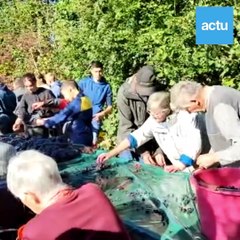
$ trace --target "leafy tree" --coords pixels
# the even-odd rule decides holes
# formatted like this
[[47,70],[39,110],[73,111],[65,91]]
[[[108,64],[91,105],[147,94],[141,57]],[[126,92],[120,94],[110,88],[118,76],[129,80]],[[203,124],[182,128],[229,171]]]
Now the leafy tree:
[[[39,72],[54,70],[61,79],[79,79],[88,73],[88,67],[90,62],[96,58],[105,64],[105,74],[113,89],[115,95],[121,83],[140,66],[147,63],[154,65],[157,72],[159,81],[167,87],[186,77],[209,84],[223,84],[239,88],[240,76],[240,4],[235,0],[192,0],[188,1],[184,0],[117,0],[63,0],[51,5],[49,1],[31,0],[26,1],[17,0],[13,1],[0,1],[0,16],[1,20],[0,31],[0,75],[15,77],[28,71]],[[235,36],[234,45],[195,45],[195,6],[214,6],[216,5],[225,6],[234,6]],[[117,113],[115,109],[113,114],[105,121],[104,128],[108,136],[108,141],[104,143],[106,147],[110,147],[114,142],[117,126]]]

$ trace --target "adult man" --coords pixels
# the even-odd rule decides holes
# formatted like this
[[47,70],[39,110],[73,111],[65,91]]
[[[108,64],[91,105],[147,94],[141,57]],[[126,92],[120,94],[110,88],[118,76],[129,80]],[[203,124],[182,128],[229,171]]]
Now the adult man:
[[[93,61],[91,64],[91,76],[89,76],[79,81],[79,86],[85,96],[90,97],[88,98],[92,101],[93,111],[93,118],[92,122],[93,132],[93,145],[97,144],[98,135],[101,125],[103,118],[110,114],[112,109],[112,93],[110,85],[106,81],[106,80],[103,75],[103,65],[101,62],[97,61]],[[107,106],[105,110],[104,108],[105,104]]]
[[16,117],[13,113],[16,107],[16,98],[14,93],[8,89],[8,88],[5,84],[1,82],[1,78],[0,81],[0,134],[6,134],[12,132],[12,127]]
[[95,184],[89,183],[75,190],[63,183],[56,163],[53,159],[37,151],[29,150],[21,153],[11,160],[9,164],[7,176],[7,185],[10,191],[35,213],[38,215],[28,222],[23,229],[20,239],[37,240],[51,240],[56,239],[63,240],[67,239],[76,240],[98,240],[102,239],[107,240],[113,239],[120,240],[127,240],[129,238],[114,208],[103,192]]
[[24,85],[27,91],[22,97],[22,98],[15,112],[17,116],[17,118],[13,126],[13,130],[16,131],[20,130],[20,129],[22,125],[29,126],[29,131],[31,128],[30,134],[33,135],[37,134],[38,135],[47,135],[45,129],[37,127],[35,127],[35,123],[36,119],[46,117],[52,116],[54,114],[53,113],[52,109],[46,108],[39,109],[35,109],[33,106],[34,103],[39,102],[53,102],[55,98],[51,91],[43,88],[38,88],[36,84],[36,80],[35,75],[31,73],[28,73],[23,76]]
[[191,112],[196,112],[203,111],[207,113],[205,115],[207,132],[211,146],[211,151],[207,154],[200,155],[197,160],[198,165],[203,168],[208,168],[217,163],[224,165],[230,165],[228,164],[238,165],[240,158],[240,92],[232,88],[221,86],[203,86],[199,83],[188,81],[181,81],[172,87],[171,92],[171,103],[174,108],[179,109],[185,109]]
[[[128,78],[121,86],[118,92],[117,97],[117,104],[119,119],[118,131],[117,136],[117,142],[119,143],[123,140],[132,132],[142,126],[145,121],[148,117],[147,108],[147,102],[150,95],[158,90],[155,81],[156,75],[155,77],[154,69],[150,66],[144,66],[136,72],[137,73]],[[156,150],[157,146],[156,141],[151,141],[143,146],[137,150],[141,155],[145,163],[152,164],[153,160],[151,156],[151,151]],[[128,160],[133,159],[132,151],[127,150],[122,152],[119,156]]]

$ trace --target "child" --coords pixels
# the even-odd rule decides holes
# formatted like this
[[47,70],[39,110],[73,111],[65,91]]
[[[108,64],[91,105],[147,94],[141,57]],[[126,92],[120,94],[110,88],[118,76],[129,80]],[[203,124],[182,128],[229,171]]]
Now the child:
[[86,97],[81,94],[75,81],[67,81],[62,84],[61,92],[64,97],[69,103],[66,107],[57,114],[50,118],[46,119],[38,119],[36,122],[38,126],[43,125],[48,128],[52,127],[59,124],[68,123],[66,129],[66,133],[69,137],[72,143],[77,144],[81,144],[87,146],[92,146],[92,128],[91,124],[92,118],[92,108],[91,101]]
[[[202,149],[201,133],[198,125],[196,113],[191,114],[185,111],[181,111],[168,116],[171,112],[170,107],[170,95],[166,92],[156,92],[150,96],[147,104],[147,108],[150,116],[140,128],[129,134],[127,138],[120,143],[117,147],[108,153],[104,153],[98,156],[97,162],[102,163],[122,151],[129,148],[137,148],[154,137],[163,153],[159,153],[152,165],[157,165],[165,168],[166,171],[172,172],[184,170],[186,167],[193,166],[198,155],[201,153]],[[166,167],[166,158],[173,164]]]

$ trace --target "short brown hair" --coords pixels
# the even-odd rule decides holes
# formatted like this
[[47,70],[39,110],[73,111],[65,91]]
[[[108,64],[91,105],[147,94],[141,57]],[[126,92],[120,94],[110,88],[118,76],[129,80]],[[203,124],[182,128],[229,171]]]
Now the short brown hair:
[[24,74],[22,78],[25,83],[26,80],[31,82],[32,83],[36,84],[36,80],[37,82],[35,75],[32,73],[26,73],[25,76]]

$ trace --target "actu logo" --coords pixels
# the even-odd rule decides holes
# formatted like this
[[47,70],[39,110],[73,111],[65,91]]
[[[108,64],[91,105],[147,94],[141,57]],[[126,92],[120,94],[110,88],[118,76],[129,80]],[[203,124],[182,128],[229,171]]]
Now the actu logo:
[[212,22],[208,23],[206,22],[202,23],[202,28],[200,28],[204,31],[208,31],[208,30],[212,31],[216,30],[221,31],[228,31],[228,22],[222,23],[224,22],[216,21],[216,23]]
[[233,44],[233,7],[197,7],[196,10],[196,44]]

